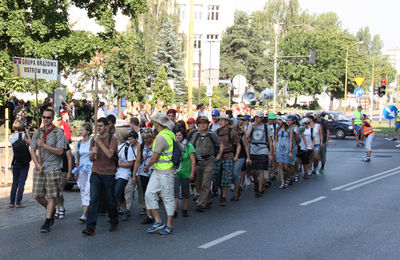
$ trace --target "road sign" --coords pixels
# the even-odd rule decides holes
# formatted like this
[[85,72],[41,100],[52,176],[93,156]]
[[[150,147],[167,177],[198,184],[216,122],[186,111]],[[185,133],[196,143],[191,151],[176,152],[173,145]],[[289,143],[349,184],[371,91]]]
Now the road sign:
[[355,81],[358,87],[360,87],[364,81],[366,79],[364,78],[354,78]]
[[18,57],[14,57],[13,59],[14,77],[30,78],[34,79],[36,74],[36,78],[40,79],[51,80],[57,80],[58,70],[58,61],[56,60],[42,59],[34,58]]
[[398,110],[396,106],[392,105],[388,105],[384,107],[383,111],[383,115],[385,118],[390,120],[395,118],[398,112]]
[[359,87],[355,89],[354,92],[354,93],[357,98],[361,98],[364,94],[364,90],[361,88]]
[[207,88],[206,92],[206,96],[211,97],[213,96],[213,86],[212,85],[208,85]]

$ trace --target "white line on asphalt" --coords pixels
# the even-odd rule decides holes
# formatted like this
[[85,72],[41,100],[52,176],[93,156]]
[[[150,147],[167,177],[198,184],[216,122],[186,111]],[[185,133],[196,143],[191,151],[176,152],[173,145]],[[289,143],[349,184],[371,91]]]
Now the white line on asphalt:
[[238,231],[237,231],[222,237],[215,240],[209,242],[198,247],[199,248],[203,249],[207,249],[218,244],[228,240],[232,238],[240,235],[247,232],[248,231],[240,230]]
[[397,145],[396,146],[396,147],[400,147],[400,144],[399,144]]
[[309,201],[304,202],[298,205],[304,206],[309,205],[309,204],[317,202],[326,198],[328,197],[325,196],[321,196],[317,198]]
[[352,190],[363,186],[376,181],[389,177],[393,175],[398,174],[400,173],[400,171],[395,172],[391,173],[390,173],[380,177],[378,177],[374,179],[358,184],[345,189],[343,190],[347,191],[351,191]]
[[333,188],[332,187],[331,191],[335,191],[340,190],[347,187],[352,186],[361,182],[368,181],[366,180],[372,179],[374,178],[400,169],[400,167],[397,167],[390,170],[385,171],[371,176],[363,178],[359,180],[351,182],[347,184]]
[[384,138],[388,141],[392,141],[392,139],[388,138]]

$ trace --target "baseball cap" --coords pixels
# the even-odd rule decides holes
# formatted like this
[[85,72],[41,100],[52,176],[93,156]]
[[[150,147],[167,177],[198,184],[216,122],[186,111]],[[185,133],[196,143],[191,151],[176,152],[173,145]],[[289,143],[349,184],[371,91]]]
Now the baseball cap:
[[217,109],[213,110],[211,114],[213,115],[211,116],[220,116],[220,114],[219,110],[215,110]]
[[250,121],[250,116],[248,115],[244,115],[244,120],[246,121]]
[[277,115],[275,113],[271,112],[269,112],[268,115],[268,119],[277,119]]
[[195,123],[195,119],[193,118],[189,118],[187,121],[187,123]]
[[256,111],[255,116],[258,117],[264,117],[264,113],[261,111]]

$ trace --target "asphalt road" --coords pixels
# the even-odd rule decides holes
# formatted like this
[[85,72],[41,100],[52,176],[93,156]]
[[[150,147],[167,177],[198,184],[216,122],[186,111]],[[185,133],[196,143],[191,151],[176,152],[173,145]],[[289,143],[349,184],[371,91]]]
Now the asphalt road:
[[362,148],[355,147],[354,139],[349,138],[344,140],[332,140],[329,145],[325,175],[314,175],[308,180],[302,180],[285,190],[279,190],[276,180],[262,198],[255,199],[252,189],[245,190],[241,200],[237,202],[229,202],[227,207],[218,207],[216,198],[212,209],[202,213],[198,213],[191,209],[189,218],[178,217],[174,222],[174,234],[166,236],[155,234],[147,234],[144,226],[138,223],[142,220],[136,207],[130,220],[121,224],[117,232],[109,233],[105,217],[100,217],[95,237],[85,237],[80,234],[84,226],[77,221],[80,214],[78,192],[70,192],[66,194],[67,206],[67,217],[63,220],[58,220],[49,234],[40,234],[39,230],[44,212],[36,203],[27,201],[27,209],[7,209],[7,198],[0,199],[0,259],[92,259],[97,258],[106,259],[119,258],[134,259],[277,259],[398,259],[400,254],[398,227],[400,223],[399,212],[400,208],[398,183],[400,182],[400,148],[396,147],[399,143],[377,138],[371,163],[361,162],[365,152]]

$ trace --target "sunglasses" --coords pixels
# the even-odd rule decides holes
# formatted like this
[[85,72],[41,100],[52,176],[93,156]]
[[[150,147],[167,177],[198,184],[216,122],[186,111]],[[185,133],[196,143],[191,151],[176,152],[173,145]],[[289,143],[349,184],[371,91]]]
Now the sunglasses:
[[144,129],[143,132],[146,133],[152,133],[152,130],[148,129]]
[[43,116],[43,119],[52,119],[52,117]]

